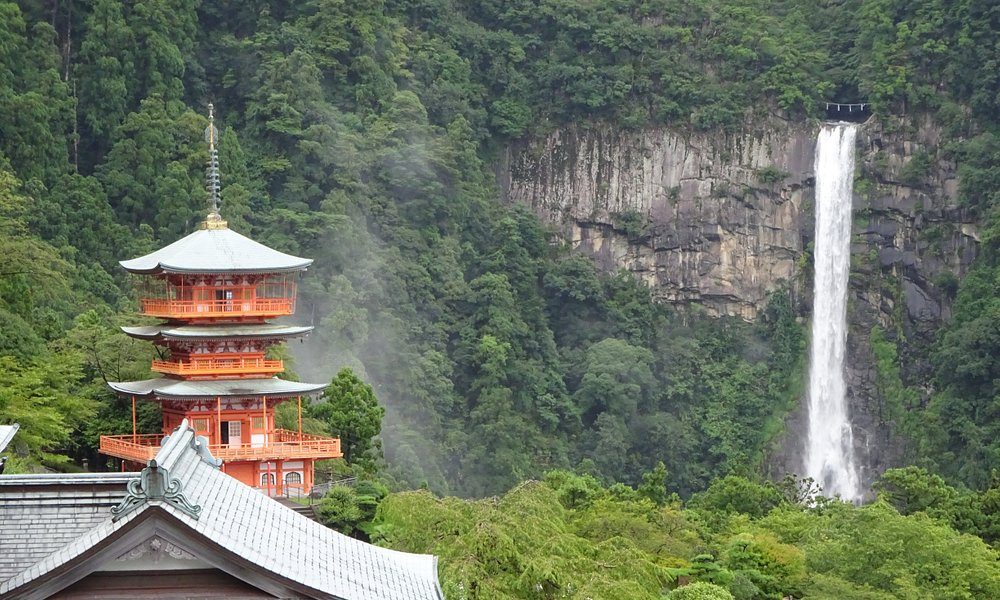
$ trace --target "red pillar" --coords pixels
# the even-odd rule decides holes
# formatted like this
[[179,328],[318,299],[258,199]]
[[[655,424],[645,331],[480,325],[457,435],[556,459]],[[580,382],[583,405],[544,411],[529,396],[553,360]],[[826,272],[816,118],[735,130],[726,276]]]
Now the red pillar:
[[[221,430],[222,426],[221,415],[221,397],[217,397],[217,425],[216,432],[217,436],[216,439],[218,444],[222,445],[222,439]],[[211,446],[211,440],[210,443]]]

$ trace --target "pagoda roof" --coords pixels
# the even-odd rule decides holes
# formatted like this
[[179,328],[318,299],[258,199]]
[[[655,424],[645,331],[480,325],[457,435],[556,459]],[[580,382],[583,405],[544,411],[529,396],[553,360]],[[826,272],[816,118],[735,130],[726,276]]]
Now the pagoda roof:
[[313,394],[325,388],[327,384],[306,383],[289,381],[275,378],[188,380],[165,378],[126,382],[109,382],[108,385],[115,391],[123,395],[141,397],[171,399],[177,400],[225,397],[264,396],[279,398]]
[[393,551],[351,538],[315,522],[220,471],[218,464],[185,420],[166,440],[142,473],[0,476],[0,598],[40,598],[73,592],[75,584],[112,572],[161,579],[178,569],[211,569],[241,581],[259,596],[356,600],[443,600],[434,556]]
[[299,326],[261,323],[263,324],[236,324],[200,326],[196,325],[177,325],[165,324],[149,326],[127,327],[121,327],[122,331],[133,338],[148,340],[189,340],[243,338],[286,338],[302,336],[313,330],[313,326]]
[[223,227],[201,229],[161,249],[141,257],[119,262],[129,272],[140,274],[171,273],[184,274],[221,273],[267,273],[290,272],[305,270],[314,261],[279,252],[227,228]]

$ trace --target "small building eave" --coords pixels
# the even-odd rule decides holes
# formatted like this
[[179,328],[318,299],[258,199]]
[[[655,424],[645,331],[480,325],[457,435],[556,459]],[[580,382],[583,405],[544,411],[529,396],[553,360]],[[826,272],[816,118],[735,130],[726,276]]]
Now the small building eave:
[[12,440],[14,436],[17,432],[20,426],[17,422],[10,425],[0,425],[0,452],[3,452]]

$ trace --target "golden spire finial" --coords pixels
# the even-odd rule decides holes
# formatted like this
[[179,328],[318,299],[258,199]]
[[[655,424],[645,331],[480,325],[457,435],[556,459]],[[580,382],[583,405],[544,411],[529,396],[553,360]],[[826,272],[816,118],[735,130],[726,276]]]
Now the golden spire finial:
[[205,131],[205,138],[209,146],[209,158],[206,179],[206,187],[209,198],[210,210],[205,223],[205,229],[221,229],[227,226],[226,222],[222,220],[219,213],[220,193],[220,181],[218,161],[218,152],[216,146],[218,131],[214,124],[214,105],[209,102],[208,107],[209,112],[208,116],[209,124]]

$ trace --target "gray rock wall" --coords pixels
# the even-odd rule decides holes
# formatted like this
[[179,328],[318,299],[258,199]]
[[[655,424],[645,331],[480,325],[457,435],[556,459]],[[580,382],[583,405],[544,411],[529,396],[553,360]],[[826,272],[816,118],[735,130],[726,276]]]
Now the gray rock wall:
[[560,229],[575,248],[594,256],[605,269],[628,269],[650,285],[658,299],[677,304],[697,303],[714,315],[729,314],[755,319],[770,289],[795,277],[797,259],[802,251],[801,214],[810,189],[814,136],[809,128],[782,125],[739,135],[687,135],[664,129],[628,133],[607,127],[577,128],[556,131],[545,139],[510,147],[499,169],[501,185],[508,200],[530,206],[544,220]]
[[[852,257],[851,293],[854,299],[849,310],[847,378],[857,452],[866,468],[865,479],[870,482],[887,467],[908,462],[906,440],[894,431],[891,412],[879,390],[877,371],[871,345],[871,331],[878,326],[898,349],[903,383],[920,390],[921,404],[908,409],[918,413],[932,392],[932,369],[927,357],[941,327],[951,316],[952,284],[967,272],[976,256],[979,229],[975,217],[960,206],[957,165],[943,157],[941,130],[930,121],[922,118],[916,125],[897,121],[868,122],[859,132],[859,178],[854,197],[855,218]],[[914,168],[913,161],[924,164],[926,168]]]

